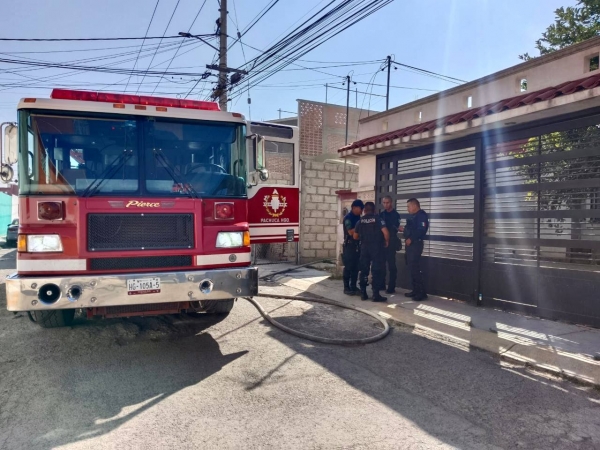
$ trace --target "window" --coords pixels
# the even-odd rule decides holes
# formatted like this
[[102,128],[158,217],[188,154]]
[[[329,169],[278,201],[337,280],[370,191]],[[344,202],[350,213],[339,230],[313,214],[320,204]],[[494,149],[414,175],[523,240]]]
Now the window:
[[528,89],[528,82],[526,78],[522,78],[518,80],[518,88],[519,92],[526,92]]
[[218,197],[235,197],[246,195],[245,128],[243,124],[203,121],[171,121],[146,117],[106,116],[87,114],[38,114],[21,110],[19,117],[21,129],[20,153],[29,155],[19,160],[20,194],[68,194],[81,196],[138,194],[145,195],[191,196],[194,192],[201,196]]
[[596,55],[589,58],[588,63],[588,68],[589,72],[597,70],[600,68],[600,55]]
[[269,178],[265,183],[269,184],[294,185],[294,144],[287,142],[281,142],[265,139],[265,166],[269,173]]
[[19,160],[20,180],[20,193],[25,194],[63,194],[122,193],[134,192],[138,190],[138,160],[136,126],[136,120],[58,115],[30,114],[20,121],[27,130],[27,141],[20,144],[28,154],[28,158]]
[[241,196],[246,194],[245,169],[245,143],[243,126],[231,123],[213,122],[200,122],[149,121],[144,124],[143,131],[145,145],[144,154],[146,162],[146,188],[149,193],[167,195],[188,195],[195,191],[199,196],[222,197]]

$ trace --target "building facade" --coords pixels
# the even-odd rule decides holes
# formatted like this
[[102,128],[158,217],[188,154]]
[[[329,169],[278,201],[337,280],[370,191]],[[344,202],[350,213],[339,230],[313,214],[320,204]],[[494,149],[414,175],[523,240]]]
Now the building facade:
[[[424,254],[424,266],[429,292],[482,305],[522,311],[539,316],[600,326],[600,162],[600,41],[598,37],[429,97],[362,119],[358,140],[340,149],[341,156],[356,159],[359,165],[357,192],[371,192],[379,202],[384,195],[392,195],[401,214],[408,198],[417,197],[432,220]],[[409,288],[403,254],[398,254],[401,287]]]

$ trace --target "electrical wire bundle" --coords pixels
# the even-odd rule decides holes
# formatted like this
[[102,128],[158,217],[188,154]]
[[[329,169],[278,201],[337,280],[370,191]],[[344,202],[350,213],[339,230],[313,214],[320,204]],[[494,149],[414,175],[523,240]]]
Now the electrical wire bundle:
[[[232,98],[242,95],[243,93],[274,75],[340,33],[371,15],[392,2],[394,0],[332,0],[277,42],[256,57],[250,60],[240,68],[249,72],[244,81],[245,85],[238,88],[233,87]],[[253,26],[252,22],[246,27],[247,31]],[[260,20],[260,15],[256,20]]]

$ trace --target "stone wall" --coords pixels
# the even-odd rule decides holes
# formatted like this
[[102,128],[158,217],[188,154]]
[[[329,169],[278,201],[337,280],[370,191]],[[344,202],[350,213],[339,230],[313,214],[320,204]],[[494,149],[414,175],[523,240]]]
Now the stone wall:
[[[344,162],[329,160],[321,162],[307,160],[302,162],[301,216],[300,223],[301,248],[300,253],[302,262],[307,262],[313,260],[328,259],[337,260],[338,225],[341,219],[338,198],[336,191],[344,189]],[[358,168],[357,164],[347,163],[346,168],[346,187],[355,188],[357,184]]]

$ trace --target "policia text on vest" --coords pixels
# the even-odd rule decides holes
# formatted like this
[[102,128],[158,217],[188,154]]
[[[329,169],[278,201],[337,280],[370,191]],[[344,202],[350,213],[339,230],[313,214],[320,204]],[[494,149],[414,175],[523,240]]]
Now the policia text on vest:
[[380,302],[384,302],[388,299],[380,295],[380,290],[385,289],[385,249],[389,246],[390,240],[390,235],[383,219],[375,214],[375,204],[372,202],[366,202],[364,209],[364,216],[359,220],[354,229],[353,235],[354,239],[360,241],[360,282],[361,296],[362,300],[368,300],[367,290],[367,286],[369,271],[372,275],[372,281],[373,301]]

